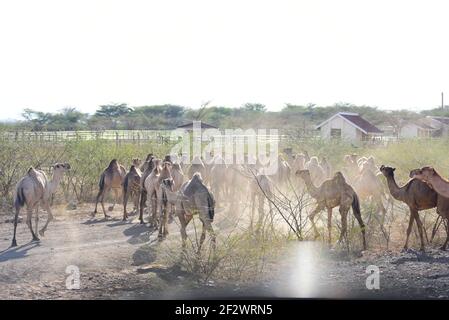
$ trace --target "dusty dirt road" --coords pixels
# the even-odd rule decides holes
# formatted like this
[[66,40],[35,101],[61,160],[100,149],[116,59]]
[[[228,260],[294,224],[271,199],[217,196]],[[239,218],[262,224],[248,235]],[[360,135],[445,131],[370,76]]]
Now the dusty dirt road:
[[[0,299],[154,299],[200,297],[310,297],[359,298],[426,298],[447,299],[449,295],[449,253],[430,248],[424,254],[410,249],[408,253],[392,252],[364,252],[357,257],[350,257],[337,251],[330,251],[316,243],[306,242],[292,245],[286,252],[286,258],[276,264],[266,280],[255,283],[227,283],[213,282],[200,284],[175,265],[170,266],[158,264],[155,247],[159,245],[156,234],[149,231],[148,227],[132,221],[122,222],[118,208],[113,214],[113,219],[104,220],[99,214],[96,219],[88,216],[90,207],[86,206],[74,211],[67,211],[56,216],[57,220],[51,223],[45,237],[38,243],[30,242],[31,237],[25,222],[18,225],[18,247],[11,249],[12,223],[0,223]],[[370,290],[366,289],[366,268],[370,265],[377,265],[380,271],[380,290]],[[80,290],[68,290],[66,286],[66,268],[72,265],[80,269]],[[169,227],[172,233],[166,241],[180,241],[177,226],[173,224]],[[42,214],[41,223],[47,218]]]

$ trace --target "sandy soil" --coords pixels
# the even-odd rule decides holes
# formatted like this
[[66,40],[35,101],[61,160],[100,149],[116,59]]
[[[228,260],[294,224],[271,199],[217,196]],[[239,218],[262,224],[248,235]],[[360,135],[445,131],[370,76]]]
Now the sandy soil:
[[[410,250],[405,253],[388,251],[384,252],[367,251],[350,257],[341,250],[329,250],[316,243],[306,242],[295,244],[285,252],[285,258],[275,263],[268,277],[258,283],[222,283],[214,280],[201,285],[176,265],[165,265],[158,262],[155,247],[159,245],[156,234],[150,232],[149,228],[134,221],[122,222],[119,209],[112,213],[113,219],[104,220],[100,214],[95,218],[88,217],[92,206],[84,206],[72,211],[61,208],[55,209],[57,220],[51,223],[45,237],[38,243],[30,242],[31,237],[25,222],[18,225],[18,247],[10,248],[12,233],[12,223],[1,221],[0,226],[0,299],[141,299],[237,297],[310,297],[357,298],[449,298],[449,253],[429,247],[425,253]],[[380,290],[368,290],[365,284],[367,276],[366,269],[369,265],[377,265],[380,271]],[[80,271],[80,290],[70,290],[66,288],[66,267],[76,265]],[[171,234],[166,241],[180,241],[178,227],[173,223],[170,227]],[[47,216],[42,213],[41,225]],[[9,217],[0,216],[4,221]]]

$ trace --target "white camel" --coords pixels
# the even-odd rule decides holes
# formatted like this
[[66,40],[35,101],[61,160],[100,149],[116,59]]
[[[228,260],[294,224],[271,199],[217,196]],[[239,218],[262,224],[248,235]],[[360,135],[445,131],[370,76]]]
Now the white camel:
[[[33,241],[37,241],[41,240],[36,235],[38,227],[38,217],[37,212],[39,204],[47,211],[48,217],[44,227],[38,232],[43,237],[50,221],[53,220],[53,215],[50,206],[50,201],[51,197],[55,192],[61,181],[65,172],[71,169],[69,163],[56,163],[53,167],[53,176],[51,180],[48,179],[44,171],[35,169],[31,167],[26,174],[18,183],[16,187],[16,191],[14,203],[15,210],[14,231],[12,243],[12,247],[17,246],[16,237],[16,231],[20,210],[26,203],[27,209],[27,217],[26,222],[31,232]],[[32,215],[36,210],[36,232],[33,231],[32,224]]]

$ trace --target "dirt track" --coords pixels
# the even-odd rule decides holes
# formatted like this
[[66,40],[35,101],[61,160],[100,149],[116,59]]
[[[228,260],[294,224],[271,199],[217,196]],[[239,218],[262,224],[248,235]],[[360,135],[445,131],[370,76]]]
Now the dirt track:
[[[57,220],[51,223],[45,237],[38,243],[30,243],[30,234],[25,223],[18,225],[18,248],[9,248],[12,235],[12,223],[0,223],[0,299],[150,299],[194,297],[234,296],[319,297],[422,298],[447,298],[449,294],[449,253],[430,248],[424,255],[411,249],[408,253],[390,252],[379,253],[365,252],[361,257],[349,259],[343,254],[325,249],[315,243],[300,243],[287,250],[288,258],[278,263],[269,279],[254,284],[224,283],[213,282],[201,285],[190,279],[188,274],[176,267],[158,264],[154,247],[159,245],[155,234],[150,234],[148,227],[134,222],[121,222],[119,210],[113,212],[114,219],[104,220],[99,214],[96,219],[88,218],[89,206],[75,211],[67,211],[62,215],[56,215]],[[380,291],[370,291],[365,288],[366,267],[373,264],[380,268]],[[69,264],[79,267],[81,286],[80,290],[66,290],[66,268]],[[170,227],[171,234],[166,241],[180,241],[178,229],[173,223]],[[47,218],[43,213],[40,224]]]

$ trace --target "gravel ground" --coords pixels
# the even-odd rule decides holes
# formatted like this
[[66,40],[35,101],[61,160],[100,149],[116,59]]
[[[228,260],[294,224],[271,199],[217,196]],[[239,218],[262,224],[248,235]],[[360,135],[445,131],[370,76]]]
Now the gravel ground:
[[[273,263],[266,279],[256,283],[224,283],[214,280],[201,285],[192,279],[189,274],[178,267],[160,264],[157,260],[155,246],[159,245],[156,235],[150,232],[147,226],[140,225],[135,221],[124,222],[120,220],[121,213],[118,209],[112,213],[114,218],[105,221],[99,214],[96,219],[89,217],[90,205],[71,211],[60,208],[55,210],[57,220],[51,223],[45,237],[38,243],[30,242],[31,236],[25,223],[20,223],[18,227],[18,247],[9,249],[12,233],[12,223],[3,221],[0,225],[0,299],[154,299],[177,298],[258,297],[352,298],[368,298],[447,299],[449,295],[449,253],[428,247],[425,254],[411,249],[407,252],[391,251],[367,251],[350,256],[342,250],[330,250],[312,242],[303,242],[286,249],[285,258]],[[66,289],[66,268],[73,265],[80,269],[80,290],[70,290]],[[367,269],[372,264],[379,268],[379,289],[370,290],[366,289]],[[172,223],[170,236],[166,241],[180,241],[178,228]],[[41,222],[46,219],[46,215],[42,215]]]

